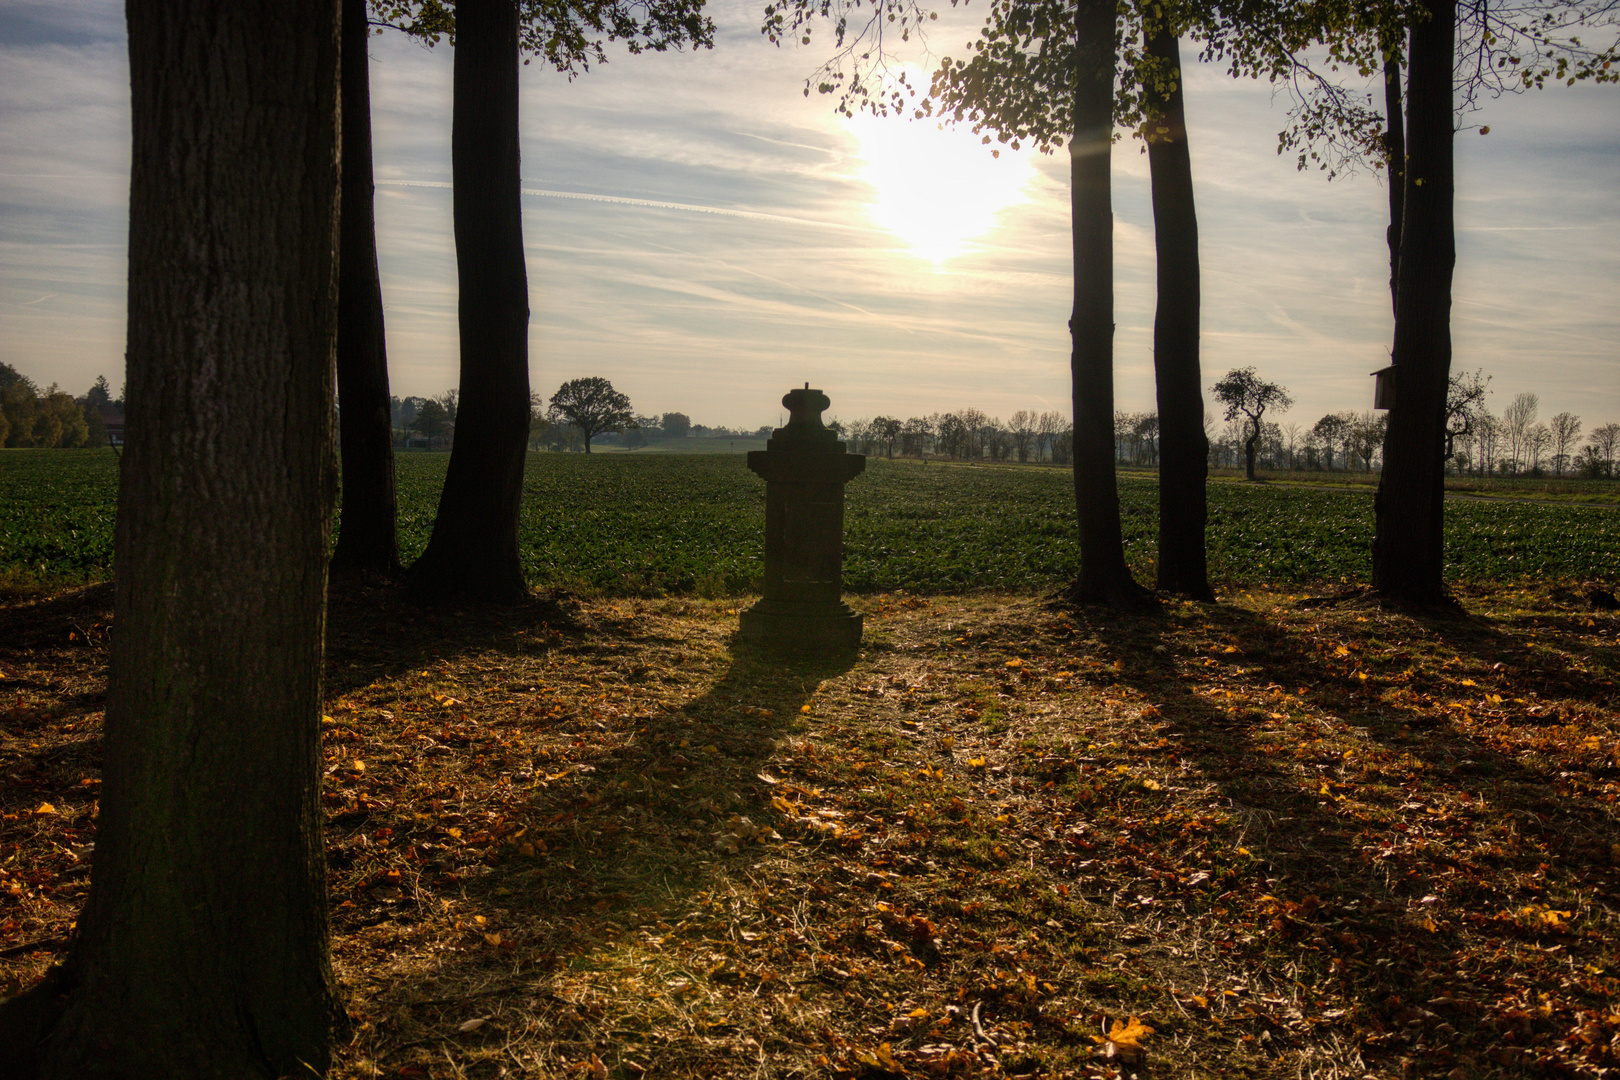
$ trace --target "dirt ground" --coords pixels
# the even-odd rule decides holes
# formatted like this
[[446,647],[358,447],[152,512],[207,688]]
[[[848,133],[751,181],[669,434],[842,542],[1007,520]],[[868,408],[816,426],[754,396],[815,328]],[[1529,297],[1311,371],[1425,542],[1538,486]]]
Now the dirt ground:
[[[855,597],[867,620],[862,652],[843,661],[752,653],[734,639],[739,601],[543,599],[520,611],[415,609],[387,589],[346,586],[333,594],[324,734],[333,957],[356,1027],[335,1077],[1449,1077],[1620,1077],[1620,615],[1589,609],[1577,583],[1464,594],[1465,618],[1387,612],[1365,598],[1246,593],[1129,616],[1005,595]],[[0,608],[0,995],[31,985],[65,950],[92,861],[111,592],[104,586]]]

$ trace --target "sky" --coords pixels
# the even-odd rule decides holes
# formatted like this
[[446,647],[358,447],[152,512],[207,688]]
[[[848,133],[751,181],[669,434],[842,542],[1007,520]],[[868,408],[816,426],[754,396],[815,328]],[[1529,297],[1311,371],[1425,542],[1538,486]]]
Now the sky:
[[[781,394],[808,381],[832,398],[828,417],[912,416],[972,407],[994,416],[1069,408],[1067,319],[1072,300],[1066,152],[989,154],[976,136],[923,122],[838,118],[831,98],[803,93],[828,44],[775,48],[759,34],[760,5],[725,0],[709,9],[719,28],[714,50],[612,58],[573,82],[534,63],[521,71],[523,222],[531,301],[531,385],[547,396],[572,377],[605,376],[645,415],[679,410],[698,423],[748,428],[782,422]],[[1620,417],[1620,86],[1557,88],[1488,102],[1456,137],[1458,256],[1453,298],[1454,369],[1491,375],[1489,406],[1498,415],[1517,392],[1537,393],[1543,419],[1567,409],[1592,428]],[[1372,371],[1386,365],[1393,328],[1387,282],[1387,192],[1371,173],[1327,180],[1275,152],[1287,105],[1266,86],[1191,65],[1186,96],[1201,242],[1203,366],[1206,388],[1228,369],[1252,365],[1295,397],[1284,424],[1372,406]],[[122,383],[129,148],[128,66],[121,5],[100,0],[0,0],[0,358],[34,380],[81,395],[100,374]],[[389,30],[370,41],[378,231],[392,393],[437,394],[457,384],[456,281],[450,205],[451,49],[424,48]],[[1117,408],[1152,410],[1153,237],[1146,156],[1130,138],[1114,145]],[[958,53],[975,31],[983,6],[970,4],[934,25],[927,46],[933,57]]]

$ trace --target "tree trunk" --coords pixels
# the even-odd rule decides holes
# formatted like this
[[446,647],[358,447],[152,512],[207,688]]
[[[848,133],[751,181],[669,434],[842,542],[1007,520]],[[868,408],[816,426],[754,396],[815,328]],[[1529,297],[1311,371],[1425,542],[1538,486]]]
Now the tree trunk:
[[333,0],[279,3],[130,0],[127,7],[133,124],[127,324],[128,438],[122,458],[115,547],[116,592],[102,788],[90,891],[67,958],[41,985],[0,1009],[0,1075],[50,1078],[275,1077],[325,1071],[334,1030],[343,1024],[328,963],[319,743],[326,556],[335,486],[332,422],[337,196],[338,6]]
[[1210,603],[1215,599],[1207,580],[1206,551],[1208,443],[1204,428],[1200,360],[1200,270],[1197,225],[1177,39],[1162,25],[1148,38],[1147,52],[1161,61],[1165,78],[1174,80],[1164,93],[1148,87],[1148,105],[1156,117],[1148,144],[1157,256],[1157,307],[1154,328],[1156,389],[1160,423],[1159,482],[1158,588]]
[[1389,166],[1387,179],[1391,222],[1387,228],[1387,241],[1390,253],[1392,305],[1398,305],[1399,264],[1403,214],[1406,143],[1402,99],[1401,63],[1392,43],[1386,44],[1384,70],[1387,128],[1384,137]]
[[1432,0],[1429,18],[1413,24],[1409,57],[1407,161],[1393,359],[1396,397],[1384,444],[1384,466],[1375,503],[1373,586],[1381,596],[1422,604],[1447,603],[1443,579],[1444,427],[1451,348],[1449,320],[1455,251],[1453,213],[1453,54],[1455,26],[1455,0]]
[[1255,464],[1256,456],[1256,449],[1259,438],[1259,420],[1254,420],[1253,425],[1254,430],[1244,444],[1245,457],[1246,479],[1250,481],[1257,480]]
[[454,226],[458,267],[461,374],[455,440],[432,535],[422,558],[411,568],[410,585],[422,596],[458,594],[499,602],[516,602],[528,596],[518,552],[518,526],[530,406],[527,342],[529,307],[521,221],[518,115],[518,18],[514,0],[459,0],[456,9],[452,151]]
[[382,303],[375,237],[372,149],[369,100],[367,0],[342,0],[342,189],[338,279],[337,381],[339,394],[342,499],[338,538],[333,558],[333,568],[369,570],[391,576],[399,571],[396,531],[396,504],[391,412]]
[[1072,235],[1074,267],[1071,368],[1074,416],[1073,467],[1081,552],[1079,574],[1065,591],[1070,600],[1132,606],[1145,601],[1149,593],[1134,581],[1125,562],[1115,467],[1113,371],[1113,248],[1111,194],[1111,148],[1116,50],[1114,37],[1115,8],[1111,0],[1080,0],[1076,12],[1075,133],[1070,142]]

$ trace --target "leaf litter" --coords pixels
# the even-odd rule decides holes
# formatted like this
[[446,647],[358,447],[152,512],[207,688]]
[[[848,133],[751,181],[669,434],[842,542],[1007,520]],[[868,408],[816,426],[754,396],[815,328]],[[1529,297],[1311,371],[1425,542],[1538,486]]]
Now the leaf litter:
[[[580,1077],[1609,1077],[1620,1075],[1619,617],[1562,604],[1557,591],[1473,590],[1469,618],[1445,620],[1253,590],[1217,606],[1169,603],[1153,617],[1051,608],[1028,596],[866,596],[867,646],[852,662],[778,661],[734,649],[736,601],[556,599],[519,612],[413,610],[380,589],[353,586],[334,592],[323,738],[334,962],[358,1030],[332,1075],[342,1078],[533,1075]],[[0,994],[30,986],[61,955],[86,887],[93,840],[110,598],[102,587],[1,610],[0,670]]]

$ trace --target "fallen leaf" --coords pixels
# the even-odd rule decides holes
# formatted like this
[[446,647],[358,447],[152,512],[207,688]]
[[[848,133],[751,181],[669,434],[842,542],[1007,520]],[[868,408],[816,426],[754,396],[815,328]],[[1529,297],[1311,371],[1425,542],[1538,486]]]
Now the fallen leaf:
[[487,1022],[486,1018],[474,1018],[466,1021],[459,1025],[457,1031],[461,1033],[471,1032],[477,1030]]
[[1115,1020],[1107,1036],[1092,1036],[1093,1041],[1100,1044],[1096,1054],[1105,1058],[1133,1062],[1145,1052],[1140,1041],[1153,1033],[1154,1029],[1142,1023],[1139,1018],[1132,1016],[1125,1022]]

